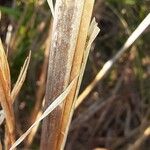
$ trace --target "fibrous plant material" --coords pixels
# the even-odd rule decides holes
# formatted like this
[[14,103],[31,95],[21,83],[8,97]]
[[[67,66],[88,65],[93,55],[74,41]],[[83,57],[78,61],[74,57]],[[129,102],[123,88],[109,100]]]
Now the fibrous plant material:
[[[65,88],[66,88],[69,83],[70,79],[70,75],[72,64],[74,54],[79,30],[84,1],[80,1],[80,3],[76,0],[67,0],[65,1],[59,0],[56,1],[55,9],[55,13],[53,26],[52,33],[52,37],[49,58],[49,65],[48,72],[47,85],[45,99],[46,107],[59,95],[60,95]],[[41,149],[56,149],[57,142],[59,134],[60,134],[61,120],[63,112],[63,108],[64,106],[63,104],[59,106],[50,114],[50,116],[43,121],[42,130],[41,145]]]
[[8,147],[6,148],[9,148],[11,144],[15,141],[15,128],[14,113],[11,101],[10,90],[11,86],[10,88],[10,73],[8,64],[6,54],[5,56],[5,52],[3,48],[1,40],[0,41],[0,101],[2,108],[4,111],[6,119],[6,126],[8,127],[6,127],[8,135],[4,134],[9,137],[6,138],[8,139],[6,143],[6,140],[5,143]]
[[[74,52],[74,47],[73,47],[71,51],[72,51],[71,55],[74,55],[74,56],[73,60],[69,59],[67,61],[67,63],[63,62],[64,67],[69,65],[69,69],[63,69],[63,75],[65,76],[60,78],[59,77],[59,82],[64,82],[63,78],[65,77],[67,82],[66,83],[70,80],[71,81],[78,74],[80,74],[80,70],[81,68],[87,40],[90,21],[91,21],[91,17],[94,3],[94,0],[88,1],[90,0],[85,0],[83,4],[82,0],[82,5],[80,4],[79,10],[76,10],[80,12],[80,14],[77,14],[77,12],[74,12],[74,15],[78,15],[76,18],[71,18],[74,19],[79,19],[76,21],[80,23],[80,29],[79,27],[79,23],[74,26],[74,30],[79,28],[79,32],[73,33],[71,34],[76,37],[73,39],[77,40],[77,41],[76,45],[73,45],[76,47],[75,51],[75,55]],[[42,135],[42,139],[41,148],[43,148],[42,145],[43,143],[43,146],[48,145],[45,147],[50,147],[53,149],[62,149],[64,148],[64,144],[66,140],[67,135],[68,127],[70,123],[74,108],[74,103],[80,87],[77,82],[76,82],[63,105],[57,108],[56,112],[54,112],[54,114],[49,121],[49,125],[48,125],[52,135],[48,135],[47,131],[48,127],[47,129],[43,124],[43,133],[45,130],[44,136],[46,137],[50,136],[50,138],[49,139],[45,138],[45,140]],[[51,68],[49,75],[52,79],[53,81],[47,82],[51,88],[47,89],[51,94],[51,95],[56,96],[52,94],[57,94],[58,93],[53,91],[55,90],[50,90],[54,88],[55,88],[59,90],[57,84],[58,80],[54,85],[53,82],[55,79],[58,75],[57,70],[61,70],[60,66],[61,62],[59,57],[59,59],[57,59],[53,57],[48,58],[51,60],[49,65],[51,65],[50,70]],[[69,7],[65,9],[75,9],[72,7],[77,7],[79,2],[68,1],[60,3],[60,7],[64,7],[65,2]],[[61,31],[60,29],[60,33],[64,36],[58,38],[63,38],[61,39],[57,39],[58,41],[53,41],[52,39],[52,48],[51,46],[50,54],[54,52],[51,52],[51,51],[55,50],[53,46],[53,43],[56,42],[63,40],[66,38],[63,34],[63,30]],[[58,10],[57,1],[56,3],[56,7],[54,19],[54,23],[57,19],[59,19],[57,15]],[[68,29],[66,30],[69,30],[69,25],[68,27],[67,22],[60,22],[58,21],[59,26],[63,26],[65,25]],[[70,44],[75,44],[76,43],[71,40],[69,36],[67,40]],[[56,55],[60,55],[61,51],[61,50],[58,46],[59,50],[58,53],[56,52]],[[68,58],[71,56],[68,55],[70,50],[66,47]],[[69,12],[70,11],[66,12],[60,11],[63,15],[64,12],[67,16]],[[55,67],[52,67],[56,62],[60,64]],[[61,19],[66,20],[65,16],[64,14]],[[51,35],[54,36],[57,31],[53,30],[54,34]],[[67,59],[63,56],[64,54],[61,57],[61,59]],[[82,16],[80,20],[80,17],[82,11]],[[48,140],[50,144],[47,144],[47,140]],[[63,83],[63,86],[66,86],[65,83]],[[53,78],[54,74],[55,74],[55,76],[53,80]],[[72,4],[69,6],[69,3]],[[97,34],[100,31],[98,30]],[[57,116],[57,121],[56,118],[56,114]],[[83,9],[81,6],[83,5]],[[72,67],[71,69],[70,67],[71,65]],[[76,22],[75,20],[73,23]],[[48,124],[48,121],[47,123],[44,124]],[[59,43],[62,44],[64,43]],[[55,23],[54,24],[55,27]]]
[[16,83],[11,93],[11,97],[12,101],[13,104],[15,100],[19,93],[19,91],[20,91],[22,86],[24,82],[26,77],[27,71],[29,64],[31,56],[31,52],[30,52],[28,57],[26,59],[22,67],[19,75]]
[[57,107],[62,103],[67,96],[71,89],[78,77],[78,76],[74,78],[74,79],[64,91],[53,101],[55,102],[51,102],[53,103],[49,105],[43,113],[30,127],[15,143],[11,146],[10,150],[13,150],[15,148],[27,137],[34,127],[35,127],[46,117]]
[[10,71],[6,55],[2,44],[1,39],[0,40],[0,96],[0,102],[3,110],[1,111],[1,115],[5,115],[2,118],[1,123],[2,123],[4,118],[6,118],[5,138],[5,142],[4,140],[5,145],[5,149],[6,149],[10,148],[11,144],[13,144],[15,141],[15,120],[14,116],[13,103],[19,92],[22,86],[26,76],[27,70],[29,63],[31,55],[30,53],[28,58],[26,59],[17,81],[12,91],[11,90],[11,80]]
[[[83,11],[81,19],[80,28],[79,30],[77,42],[74,57],[72,67],[70,77],[70,81],[78,74],[80,74],[80,71],[84,54],[85,49],[86,45],[86,41],[87,39],[89,26],[91,19],[92,12],[93,8],[94,0],[88,1],[90,0],[85,0]],[[66,131],[68,124],[71,113],[72,108],[73,110],[73,102],[76,100],[74,99],[77,88],[77,81],[76,83],[73,87],[66,100],[63,110],[63,114],[62,118],[61,123],[60,133],[58,138],[57,147],[58,150],[63,148],[67,135],[67,129]]]
[[124,53],[135,41],[144,31],[149,25],[150,23],[150,12],[145,18],[135,30],[129,37],[127,40],[115,56],[104,64],[103,68],[100,70],[94,79],[85,89],[80,95],[77,100],[76,105],[75,107],[77,108],[90,93],[101,79],[108,73],[114,64]]
[[135,143],[129,146],[128,150],[137,150],[144,149],[145,145],[146,145],[146,143],[150,136],[150,127],[146,128],[144,132],[135,142]]
[[[13,144],[10,150],[14,149],[14,148],[22,142],[28,135],[29,134],[33,131],[31,130],[34,129],[40,122],[42,120],[46,117],[56,108],[62,103],[69,93],[73,86],[76,82],[78,78],[78,75],[77,75],[65,90],[52,102],[40,116],[32,125],[17,141]],[[91,37],[90,35],[86,50],[84,54],[87,54],[85,55],[84,56],[84,57],[81,69],[81,73],[79,77],[78,86],[79,87],[79,86],[81,83],[81,79],[83,75],[83,71],[85,68],[85,64],[87,63],[85,63],[87,59],[87,55],[89,52],[89,51],[91,44],[95,38],[96,36],[99,32],[99,28],[96,26],[94,27],[96,27],[91,34]],[[73,113],[73,108],[71,111],[71,114],[69,118],[69,122],[66,128],[68,129],[69,124],[71,119],[71,117]],[[77,93],[76,96],[74,97],[77,97]],[[95,25],[97,25],[96,23]],[[80,88],[78,88],[76,88],[78,89]],[[67,129],[66,131],[68,131]]]
[[[90,19],[88,20],[83,19],[81,22],[81,24],[78,41],[74,58],[72,70],[71,75],[71,77],[75,76],[78,72],[79,73],[79,77],[78,82],[74,86],[72,90],[68,96],[66,100],[65,109],[64,107],[64,112],[61,129],[60,138],[58,144],[58,149],[63,149],[65,144],[68,132],[68,131],[72,117],[73,114],[76,101],[78,95],[82,80],[86,64],[90,50],[92,44],[94,40],[98,34],[100,30],[97,26],[97,24],[94,17],[90,26],[91,27],[84,25],[90,23]],[[85,15],[89,16],[89,14],[92,14],[92,10],[93,2],[91,1],[87,1],[85,4],[85,8],[91,9],[91,11],[85,11],[82,18],[86,18]],[[83,43],[83,41],[84,37],[86,39],[85,41],[87,42]],[[84,26],[85,28],[86,26],[87,30],[83,29]],[[90,5],[92,7],[86,7]],[[81,50],[83,50],[83,53],[81,53]],[[79,58],[79,54],[80,52],[80,56]]]
[[[83,2],[79,4],[71,0],[65,2],[57,1],[56,5],[53,28],[52,35],[51,46],[49,60],[48,77],[47,81],[46,100],[46,109],[39,119],[36,120],[32,125],[13,145],[11,149],[15,148],[19,144],[20,144],[36,125],[50,113],[52,114],[44,120],[41,145],[41,149],[63,149],[70,121],[73,113],[75,101],[74,101],[77,97],[86,63],[90,48],[91,45],[96,36],[100,32],[94,19],[91,26],[89,30],[89,28],[92,12],[94,1],[90,1]],[[71,99],[64,100],[69,93],[71,89],[72,91],[70,94]],[[60,133],[64,131],[66,133],[64,137]],[[68,114],[63,118],[64,113]],[[66,113],[65,112],[68,108],[68,112]],[[77,79],[79,75],[79,81]],[[69,108],[67,104],[70,104]],[[71,84],[68,83],[71,82]]]

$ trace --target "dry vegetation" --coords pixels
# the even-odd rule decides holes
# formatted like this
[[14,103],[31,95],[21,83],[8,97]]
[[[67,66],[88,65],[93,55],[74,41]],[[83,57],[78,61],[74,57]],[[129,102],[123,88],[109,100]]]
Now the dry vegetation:
[[[53,10],[52,1],[48,0],[48,3],[43,0],[34,1],[16,0],[11,1],[5,0],[0,3],[0,32],[2,43],[0,40],[0,102],[1,106],[0,115],[0,150],[3,148],[8,149],[13,145],[12,150],[18,145],[17,149],[27,149],[60,150],[60,149],[73,150],[149,150],[150,144],[150,113],[149,109],[150,105],[150,60],[149,29],[150,19],[149,8],[150,4],[148,0],[106,0],[84,0],[80,2],[77,0],[64,1],[60,0],[55,1],[55,11]],[[137,42],[133,42],[138,38]],[[17,143],[13,144],[17,139]],[[142,25],[138,25],[142,22]],[[147,15],[148,17],[144,20]]]

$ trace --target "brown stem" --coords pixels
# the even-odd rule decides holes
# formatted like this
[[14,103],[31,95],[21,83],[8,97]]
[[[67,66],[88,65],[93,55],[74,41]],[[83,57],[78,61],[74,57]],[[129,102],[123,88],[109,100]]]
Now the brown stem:
[[[53,26],[51,48],[50,47],[49,59],[48,74],[46,91],[45,100],[45,108],[58,96],[62,93],[67,86],[69,82],[71,68],[75,49],[76,45],[77,39],[80,23],[84,1],[83,0],[79,2],[78,0],[57,0],[56,2],[55,9],[55,13]],[[63,111],[63,105],[61,105],[55,109],[43,122],[42,128],[41,149],[46,150],[53,149],[51,150],[56,150],[56,146],[58,138],[58,136],[60,133],[61,120]]]
[[4,138],[8,138],[8,137],[10,138],[6,141],[11,141],[6,143],[9,143],[9,145],[7,145],[7,147],[10,147],[10,143],[11,144],[13,144],[15,140],[15,126],[14,115],[13,108],[11,103],[11,99],[8,87],[7,86],[5,81],[4,80],[3,75],[1,69],[0,70],[0,95],[1,93],[0,98],[0,102],[5,114],[6,120],[6,124],[7,128],[6,128],[8,135],[5,136],[9,136]]
[[[75,77],[77,75],[80,73],[80,70],[82,62],[85,49],[89,26],[91,18],[94,2],[94,0],[85,0],[83,12],[80,27],[79,34],[74,57],[73,64],[71,72],[70,81],[72,81]],[[59,140],[57,144],[57,150],[63,149],[66,140],[67,134],[67,127],[68,127],[70,122],[69,120],[71,116],[71,112],[73,108],[73,104],[75,100],[74,98],[75,98],[76,91],[78,90],[77,87],[77,82],[76,83],[73,87],[66,100],[65,106],[63,112],[63,117],[61,122],[62,122],[60,135],[59,136]]]

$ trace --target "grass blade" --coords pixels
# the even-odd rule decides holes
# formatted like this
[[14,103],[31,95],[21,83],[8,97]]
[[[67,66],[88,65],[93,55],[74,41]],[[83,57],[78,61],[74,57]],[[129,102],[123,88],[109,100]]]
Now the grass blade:
[[19,92],[24,82],[26,77],[27,71],[31,57],[31,50],[28,57],[27,57],[21,70],[19,76],[15,85],[11,93],[11,95],[12,103],[13,103]]
[[34,122],[30,128],[14,143],[10,149],[11,150],[12,150],[24,140],[31,131],[33,127],[37,125],[42,120],[52,112],[57,106],[61,104],[69,93],[72,87],[76,80],[77,80],[78,76],[70,83],[70,84],[62,94],[56,98],[52,104],[50,104],[50,105],[44,112],[40,118]]

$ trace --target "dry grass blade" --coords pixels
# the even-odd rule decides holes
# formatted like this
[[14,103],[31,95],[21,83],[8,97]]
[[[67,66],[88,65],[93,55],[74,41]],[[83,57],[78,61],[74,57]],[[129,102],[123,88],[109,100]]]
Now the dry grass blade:
[[146,143],[150,136],[150,127],[149,127],[147,128],[146,128],[144,132],[135,142],[135,143],[129,146],[128,150],[137,150],[144,149],[144,143]]
[[[45,108],[59,95],[60,95],[68,85],[71,80],[70,79],[70,73],[72,68],[72,64],[74,56],[78,34],[80,26],[80,23],[84,5],[84,0],[80,1],[80,3],[76,0],[67,0],[63,1],[61,0],[57,0],[55,6],[55,15],[53,23],[52,35],[51,44],[49,52],[49,60],[48,71],[47,82],[45,98]],[[43,120],[42,129],[41,146],[40,144],[41,149],[43,149],[48,150],[50,146],[51,149],[56,149],[59,133],[60,135],[61,120],[63,116],[64,104],[66,103],[63,103],[54,110],[50,115],[50,116]]]
[[[78,35],[78,39],[77,41],[76,48],[73,61],[70,78],[71,81],[78,73],[79,75],[80,71],[84,54],[85,49],[86,45],[87,35],[88,37],[88,32],[90,24],[91,18],[94,2],[94,0],[88,1],[89,0],[85,0],[84,7],[83,6],[83,11],[81,19],[80,27]],[[78,81],[76,83],[69,94],[65,102],[65,105],[63,109],[63,114],[61,126],[61,131],[59,136],[59,140],[57,143],[57,149],[63,149],[65,141],[66,141],[67,134],[67,130],[68,121],[70,117],[71,112],[73,108],[73,104],[75,100],[74,98],[77,88]]]
[[[30,51],[29,55],[25,61],[20,73],[17,81],[14,88],[13,89],[10,96],[11,98],[10,97],[11,100],[12,105],[13,104],[15,99],[17,96],[23,84],[26,77],[26,75],[29,64],[31,56],[31,52]],[[5,115],[4,110],[1,110],[0,113],[0,124],[2,124],[5,118]],[[9,92],[10,94],[10,91]]]
[[53,17],[54,17],[54,8],[53,1],[51,0],[47,0],[49,6]]
[[[86,64],[90,50],[92,44],[94,40],[100,31],[100,29],[96,26],[98,25],[95,20],[95,17],[92,21],[92,22],[89,29],[89,34],[88,32],[89,36],[88,34],[89,38],[88,42],[87,40],[87,45],[84,56],[83,61],[83,62],[80,75],[79,78],[79,82],[78,86],[80,87],[84,73],[84,72],[86,65]],[[80,99],[77,99],[77,100],[75,104],[75,108],[77,108],[81,102]],[[77,93],[76,96],[78,95]]]
[[[26,142],[26,146],[27,148],[30,147],[30,146],[32,143],[34,139],[40,124],[40,122],[34,126],[28,136],[26,141],[24,142]],[[37,113],[35,121],[39,119],[37,118],[40,118],[42,114],[42,110],[39,110],[38,115]],[[33,123],[34,123],[34,122],[33,121]]]
[[122,55],[134,42],[144,31],[149,25],[150,23],[150,12],[141,23],[131,35],[127,40],[123,46],[121,48],[117,54],[111,59],[105,63],[103,67],[98,73],[94,79],[86,88],[79,96],[77,100],[76,107],[78,107],[89,94],[94,88],[97,84],[110,70],[114,64]]
[[11,81],[10,76],[10,72],[8,63],[7,58],[5,54],[5,53],[2,43],[1,38],[0,41],[0,66],[3,73],[3,76],[5,80],[7,80],[8,87],[10,88]]
[[13,105],[14,100],[19,92],[25,79],[27,70],[29,63],[31,55],[31,52],[26,60],[21,71],[16,84],[11,94],[11,85],[10,72],[8,63],[6,55],[1,41],[0,39],[0,102],[3,110],[1,112],[1,124],[3,121],[5,116],[6,120],[6,124],[5,137],[5,149],[6,149],[10,148],[10,144],[11,145],[14,143],[15,139],[15,121],[13,107],[12,103]]
[[28,57],[27,57],[21,70],[19,76],[15,85],[11,93],[11,95],[12,103],[13,103],[19,92],[24,82],[26,77],[27,71],[29,64],[31,56],[31,50]]
[[144,31],[150,24],[150,12],[139,25],[135,30],[129,37],[123,46],[115,56],[113,59],[113,61],[115,61],[119,59],[122,55],[135,41]]
[[[76,106],[76,100],[78,95],[82,80],[83,76],[87,61],[91,46],[96,37],[100,31],[101,30],[97,27],[97,23],[95,22],[95,18],[94,18],[91,23],[88,33],[88,38],[85,51],[84,50],[84,54],[81,67],[80,72],[80,73],[77,85],[76,90],[74,97],[74,101],[72,105],[72,108],[70,112],[69,119],[67,121],[66,128],[65,126],[66,130],[65,133],[67,133],[69,129],[69,126],[71,122],[72,117],[74,110],[74,109]],[[67,136],[67,134],[65,134],[64,138],[64,142],[62,143],[61,147],[62,149],[65,145],[65,143]]]
[[14,142],[15,138],[14,130],[15,126],[14,115],[13,108],[11,104],[10,89],[10,75],[9,68],[6,55],[5,54],[2,44],[2,42],[0,42],[0,61],[1,59],[0,64],[0,101],[2,108],[4,111],[6,119],[6,123],[8,131],[8,135],[6,136],[9,136],[4,138],[9,138],[9,140],[7,144],[8,147]]
[[63,93],[56,98],[52,104],[51,103],[49,107],[48,105],[48,107],[44,112],[40,118],[37,119],[39,120],[36,120],[28,130],[14,143],[10,149],[11,150],[12,150],[18,146],[27,136],[32,130],[32,128],[38,124],[40,124],[38,123],[42,120],[52,112],[57,106],[61,104],[69,93],[71,89],[78,77],[78,75],[69,85]]

